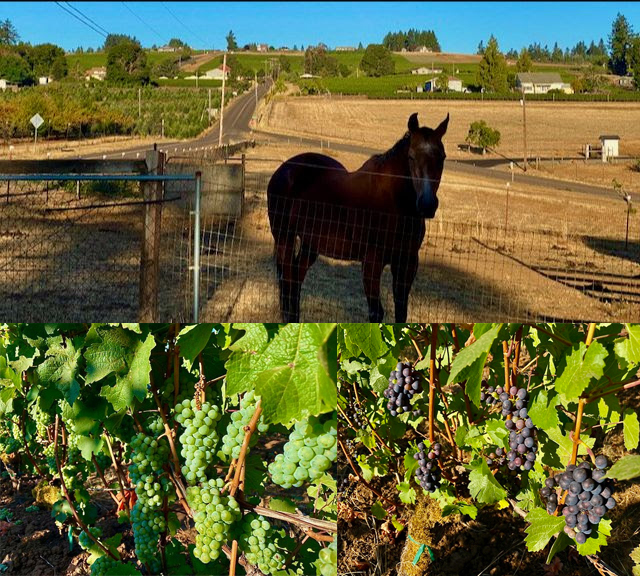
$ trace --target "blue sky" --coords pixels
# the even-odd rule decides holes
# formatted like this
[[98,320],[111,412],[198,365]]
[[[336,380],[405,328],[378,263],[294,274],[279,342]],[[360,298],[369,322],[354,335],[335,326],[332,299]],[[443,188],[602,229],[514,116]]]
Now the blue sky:
[[[606,40],[617,12],[622,12],[640,33],[640,3],[626,2],[228,2],[59,2],[66,8],[75,7],[108,32],[136,35],[144,46],[161,45],[173,37],[179,37],[196,48],[226,48],[225,36],[232,28],[240,45],[251,42],[296,46],[325,42],[329,47],[380,42],[386,32],[413,28],[434,29],[444,52],[475,53],[479,42],[493,33],[498,39],[501,49],[519,48],[534,41],[551,46],[557,40],[561,47],[572,46],[579,40]],[[0,2],[0,21],[9,18],[16,27],[22,40],[34,43],[52,42],[68,50],[81,46],[98,48],[105,38],[74,18],[54,2]]]

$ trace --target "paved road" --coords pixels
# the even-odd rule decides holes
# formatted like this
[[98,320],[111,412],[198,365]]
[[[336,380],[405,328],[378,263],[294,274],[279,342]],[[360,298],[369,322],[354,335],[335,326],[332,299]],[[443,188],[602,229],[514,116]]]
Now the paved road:
[[[238,140],[249,131],[249,124],[255,109],[256,100],[254,88],[238,96],[225,108],[223,120],[224,125],[223,134],[223,143],[229,143],[230,139]],[[205,133],[192,140],[171,141],[160,144],[159,148],[165,150],[180,151],[184,148],[191,149],[218,145],[219,133],[219,123],[217,120]],[[85,158],[121,158],[144,157],[144,153],[152,147],[148,145],[124,148],[116,152],[100,153],[83,156]],[[270,83],[265,83],[258,86],[258,101],[264,96],[269,89]]]
[[[611,189],[593,185],[520,173],[516,173],[514,177],[514,183],[519,183],[540,186],[549,190],[549,192],[562,191],[578,192],[610,199],[616,197]],[[325,139],[298,137],[268,133],[254,130],[254,134],[259,135],[267,141],[292,142],[315,148],[322,147],[336,150],[373,155],[384,151],[364,146],[335,142]],[[499,181],[503,184],[510,180],[510,174],[502,171],[493,170],[488,167],[472,165],[466,161],[446,160],[446,170]],[[636,193],[634,201],[640,200]]]

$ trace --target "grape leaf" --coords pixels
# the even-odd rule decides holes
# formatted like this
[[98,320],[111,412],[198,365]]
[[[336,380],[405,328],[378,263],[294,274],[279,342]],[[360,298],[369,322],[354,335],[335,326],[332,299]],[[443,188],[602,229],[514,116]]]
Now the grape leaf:
[[397,487],[398,488],[400,500],[406,504],[414,504],[416,501],[416,492],[414,488],[407,482],[399,483]]
[[499,420],[488,420],[486,428],[486,433],[489,437],[494,445],[504,447],[505,445],[505,441],[509,435],[509,432],[504,425],[504,422]]
[[397,360],[393,355],[389,354],[378,360],[371,370],[370,375],[369,384],[373,390],[380,394],[387,388],[389,381],[389,375],[395,368],[397,364]]
[[555,516],[549,515],[543,508],[536,508],[527,515],[525,519],[529,524],[526,529],[527,536],[525,540],[528,550],[532,552],[542,550],[553,536],[562,530],[565,523],[563,516]]
[[337,400],[336,377],[336,364],[329,364],[324,349],[335,344],[335,324],[292,323],[284,326],[262,351],[257,351],[235,348],[227,363],[227,394],[233,394],[254,390],[262,399],[262,406],[265,422],[288,424],[296,420],[334,410]]
[[631,364],[636,364],[640,363],[640,324],[625,324],[626,328],[630,336],[615,343],[615,350],[616,354],[624,359]]
[[625,412],[623,423],[623,431],[625,448],[629,451],[636,449],[640,440],[640,428],[638,420],[638,416],[636,412],[628,408]]
[[[388,351],[388,347],[383,340],[379,325],[372,323],[359,323],[357,324],[342,324],[341,326],[344,330],[345,338],[345,342],[352,352],[358,350],[374,362],[377,359]],[[360,354],[352,354],[357,357]]]
[[102,449],[103,445],[103,438],[101,437],[95,439],[91,437],[85,436],[78,436],[77,445],[80,450],[82,455],[85,460],[90,461],[93,454],[99,453]]
[[81,355],[82,339],[78,340],[79,348],[74,345],[74,341],[67,339],[63,341],[62,336],[48,339],[49,348],[46,353],[46,360],[38,366],[36,371],[39,381],[45,388],[52,385],[56,386],[64,396],[68,403],[72,405],[80,394],[80,385],[77,380]]
[[484,459],[479,462],[479,464],[472,468],[470,475],[469,490],[473,498],[481,503],[490,504],[499,501],[507,496],[507,492],[498,482],[490,471]]
[[[371,507],[371,514],[376,518],[380,520],[382,520],[387,516],[387,512],[379,501],[376,501]],[[401,495],[402,497],[402,493],[401,491]]]
[[549,564],[555,555],[565,549],[573,543],[573,541],[563,530],[558,536],[554,542],[550,550],[547,558],[546,563]]
[[581,342],[565,354],[566,364],[560,375],[556,378],[555,389],[560,395],[564,405],[576,401],[589,384],[591,380],[600,378],[603,374],[607,352],[603,345],[598,342],[594,342],[587,348],[585,343]]
[[[573,444],[568,435],[563,434],[559,427],[544,430],[551,440],[559,446],[557,454],[561,461],[565,462],[569,462],[572,454]],[[595,438],[581,436],[581,440],[592,449],[595,442]],[[586,449],[582,443],[578,446],[578,454],[587,454]]]
[[533,393],[529,405],[528,414],[534,423],[538,428],[545,429],[554,428],[558,427],[559,423],[558,415],[556,407],[556,397],[554,393],[549,399],[549,392],[543,388]]
[[[449,384],[468,379],[469,370],[473,371],[477,371],[477,363],[483,356],[485,359],[500,331],[502,324],[498,324],[484,333],[472,344],[462,349],[453,360],[448,381]],[[479,391],[478,398],[476,405],[479,403]],[[467,391],[471,398],[471,393]],[[482,364],[484,367],[484,360]]]
[[284,512],[292,514],[296,513],[296,505],[291,500],[282,498],[273,498],[269,500],[268,507],[272,510],[279,512]]
[[[142,401],[146,398],[151,368],[151,352],[156,344],[153,334],[149,334],[145,341],[140,341],[134,334],[123,336],[124,330],[117,328],[121,333],[113,338],[105,336],[102,343],[92,344],[84,354],[87,361],[87,379],[92,375],[92,382],[103,378],[112,371],[116,372],[115,378],[116,382],[114,386],[107,385],[102,387],[99,394],[110,402],[116,412],[133,405],[134,400]],[[122,349],[125,338],[128,343],[128,348]]]
[[179,347],[180,355],[188,361],[193,362],[198,355],[205,347],[209,341],[213,333],[214,324],[203,323],[185,327],[181,330],[175,344]]
[[620,418],[620,410],[621,410],[619,401],[615,395],[608,395],[601,398],[598,403],[598,409],[601,423],[619,422]]
[[602,518],[597,526],[597,537],[594,537],[594,533],[591,534],[584,544],[576,544],[576,548],[580,554],[584,556],[591,555],[598,553],[601,547],[607,545],[607,538],[611,532],[611,520],[604,518]]
[[640,476],[640,455],[628,455],[617,461],[609,470],[606,475],[607,478],[611,478],[622,481],[632,479]]

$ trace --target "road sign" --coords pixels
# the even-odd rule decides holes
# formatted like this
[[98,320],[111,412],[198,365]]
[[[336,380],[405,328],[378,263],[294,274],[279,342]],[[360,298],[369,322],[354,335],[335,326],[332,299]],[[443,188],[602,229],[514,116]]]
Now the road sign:
[[31,124],[33,125],[36,130],[44,123],[44,119],[37,113],[30,120]]

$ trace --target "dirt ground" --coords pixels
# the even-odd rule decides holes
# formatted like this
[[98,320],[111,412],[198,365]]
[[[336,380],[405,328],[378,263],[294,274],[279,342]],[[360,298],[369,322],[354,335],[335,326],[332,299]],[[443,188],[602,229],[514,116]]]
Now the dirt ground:
[[[510,509],[498,510],[494,507],[483,507],[475,520],[467,516],[453,515],[443,518],[438,504],[417,486],[418,499],[415,505],[407,505],[398,512],[398,518],[406,527],[391,539],[384,537],[383,522],[371,515],[371,507],[379,498],[359,482],[343,459],[339,465],[339,487],[341,478],[349,478],[346,490],[342,492],[343,504],[339,518],[340,542],[338,573],[346,575],[389,576],[451,576],[488,574],[492,576],[515,576],[519,574],[537,576],[588,576],[600,574],[630,576],[633,563],[629,557],[630,552],[640,544],[640,481],[617,482],[615,497],[618,504],[609,515],[612,521],[612,532],[607,545],[598,556],[614,573],[600,572],[588,561],[571,548],[559,553],[554,565],[545,565],[549,547],[537,553],[528,552],[524,543],[526,522]],[[603,443],[601,452],[612,462],[625,454],[622,431],[619,426],[615,431],[599,438]],[[397,501],[396,477],[389,476],[372,481],[373,486],[381,495]],[[638,408],[638,396],[631,390],[620,396],[622,405]],[[421,543],[431,548],[432,560],[426,548],[417,563],[413,564]]]

